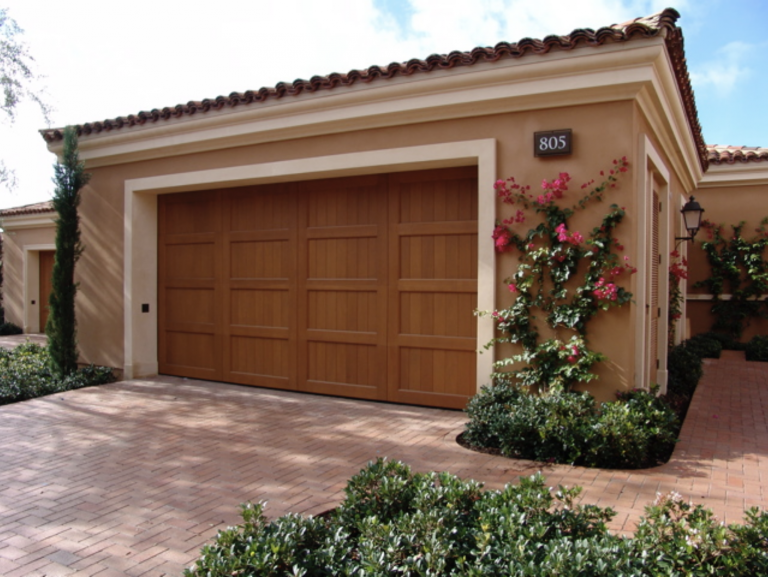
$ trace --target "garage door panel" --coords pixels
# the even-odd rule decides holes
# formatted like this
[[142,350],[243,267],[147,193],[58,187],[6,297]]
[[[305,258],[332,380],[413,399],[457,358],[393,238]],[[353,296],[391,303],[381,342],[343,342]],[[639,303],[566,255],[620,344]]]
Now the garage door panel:
[[440,349],[428,349],[401,347],[400,352],[400,385],[399,392],[401,399],[408,399],[409,394],[412,400],[414,393],[463,397],[466,405],[466,395],[467,383],[473,383],[475,379],[474,370],[475,351],[448,351]]
[[477,318],[472,314],[476,306],[476,295],[472,293],[454,293],[400,292],[400,324],[399,331],[403,334],[426,335],[475,338]]
[[398,223],[421,223],[451,221],[476,221],[478,213],[477,198],[477,181],[474,175],[470,176],[464,169],[442,169],[438,171],[425,171],[419,174],[414,173],[398,175],[398,190],[402,198],[398,211]]
[[230,243],[231,279],[288,279],[290,274],[291,248],[289,241],[247,241]]
[[379,221],[380,217],[376,210],[376,204],[371,202],[371,198],[378,194],[380,185],[380,177],[364,177],[368,182],[359,186],[351,186],[348,179],[321,182],[317,187],[311,184],[304,184],[303,189],[307,191],[308,215],[307,228],[324,227],[338,227],[371,224],[375,224]]
[[325,330],[367,332],[375,333],[378,329],[379,325],[377,305],[379,298],[375,291],[318,291],[308,290],[308,317],[307,328]]
[[400,259],[399,278],[404,279],[477,279],[477,235],[465,234],[443,235],[400,236]]
[[219,231],[218,212],[218,197],[214,194],[206,193],[194,193],[186,195],[182,198],[170,199],[167,204],[168,210],[162,223],[164,232],[168,235],[187,234],[196,234]]
[[255,195],[253,187],[233,191],[229,193],[230,202],[228,214],[229,218],[228,230],[232,232],[253,231],[289,230],[293,227],[295,200],[288,185],[269,185],[259,187]]
[[290,298],[287,290],[262,289],[239,289],[230,291],[230,321],[231,325],[244,326],[271,327],[288,328],[290,323]]
[[370,257],[377,254],[378,242],[376,238],[339,238],[335,239],[313,239],[308,241],[308,279],[374,279],[378,278],[379,261]]
[[261,376],[277,378],[288,381],[292,355],[291,355],[289,339],[274,339],[254,337],[231,336],[228,351],[230,369],[231,373],[247,375],[256,377]]
[[183,322],[208,324],[212,326],[215,322],[214,290],[210,288],[205,289],[189,288],[168,288],[165,292],[164,306],[165,306],[166,319],[170,324]]
[[166,332],[166,363],[169,365],[216,371],[215,346],[215,337],[213,333],[197,333],[170,331]]
[[194,244],[171,244],[166,247],[166,275],[168,279],[214,279],[216,275],[215,248],[215,243],[196,243]]
[[307,350],[308,364],[308,380],[311,381],[378,388],[382,384],[378,346],[346,343],[309,342]]

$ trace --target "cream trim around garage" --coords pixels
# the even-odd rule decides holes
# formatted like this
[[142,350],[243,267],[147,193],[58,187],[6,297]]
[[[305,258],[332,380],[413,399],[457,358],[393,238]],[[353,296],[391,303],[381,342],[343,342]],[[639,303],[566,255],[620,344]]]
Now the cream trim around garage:
[[[478,235],[480,240],[490,238],[495,222],[496,205],[493,184],[496,178],[496,156],[497,144],[495,139],[481,139],[326,156],[155,176],[124,181],[124,375],[127,379],[158,374],[158,353],[157,240],[158,230],[157,195],[170,193],[268,183],[460,166],[477,166],[479,187],[478,202]],[[478,311],[488,311],[495,307],[495,275],[493,243],[478,242]],[[477,388],[486,383],[493,369],[492,353],[479,354],[483,346],[493,338],[494,330],[490,317],[478,317],[477,344]],[[144,304],[149,312],[141,312]]]

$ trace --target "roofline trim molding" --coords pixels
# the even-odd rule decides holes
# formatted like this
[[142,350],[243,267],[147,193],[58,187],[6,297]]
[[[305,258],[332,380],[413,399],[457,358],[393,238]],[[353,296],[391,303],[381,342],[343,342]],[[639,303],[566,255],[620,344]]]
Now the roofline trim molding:
[[729,164],[716,164],[711,166],[698,185],[698,188],[703,189],[727,186],[728,187],[760,185],[768,185],[768,163],[762,162],[741,162]]
[[47,227],[51,227],[55,226],[56,212],[42,214],[26,214],[0,217],[0,225],[4,231],[8,232],[16,230],[23,229]]
[[[578,29],[565,36],[550,35],[541,40],[526,38],[516,43],[501,42],[492,48],[476,48],[469,52],[453,52],[447,55],[433,55],[424,60],[412,60],[405,63],[394,63],[382,68],[377,66],[351,72],[279,84],[274,87],[189,103],[93,123],[86,123],[75,127],[81,140],[82,159],[88,160],[86,143],[93,138],[129,128],[136,129],[163,126],[179,126],[178,120],[218,119],[225,118],[224,124],[232,120],[227,112],[253,110],[251,105],[260,104],[255,110],[263,110],[280,101],[281,109],[286,105],[321,100],[330,90],[334,91],[334,102],[329,106],[339,106],[338,95],[359,93],[370,84],[376,84],[376,98],[382,87],[402,84],[404,80],[424,80],[443,77],[448,73],[451,78],[462,77],[458,72],[470,69],[493,67],[510,63],[521,64],[532,63],[531,54],[550,60],[554,56],[587,52],[576,48],[602,47],[600,54],[609,48],[633,45],[627,41],[658,39],[666,44],[689,125],[688,129],[696,145],[702,170],[706,170],[707,158],[684,56],[682,33],[675,23],[680,16],[674,9],[669,8],[654,15],[599,29]],[[63,136],[63,128],[40,131],[55,153]],[[384,80],[390,81],[386,86],[380,83]],[[337,92],[344,87],[348,92]]]

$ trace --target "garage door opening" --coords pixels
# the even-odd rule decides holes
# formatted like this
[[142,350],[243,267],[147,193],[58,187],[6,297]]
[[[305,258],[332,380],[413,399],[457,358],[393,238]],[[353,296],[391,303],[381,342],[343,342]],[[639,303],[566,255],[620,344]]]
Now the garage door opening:
[[476,389],[477,281],[477,168],[466,167],[162,195],[159,199],[159,369],[161,373],[219,381],[386,401],[461,409]]

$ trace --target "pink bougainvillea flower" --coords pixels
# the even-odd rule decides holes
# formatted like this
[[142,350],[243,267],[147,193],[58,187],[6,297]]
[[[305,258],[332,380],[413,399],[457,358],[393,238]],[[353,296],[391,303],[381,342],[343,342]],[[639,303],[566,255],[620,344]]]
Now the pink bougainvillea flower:
[[507,228],[501,225],[497,225],[492,234],[496,250],[500,252],[504,252],[511,243],[511,234]]
[[517,286],[513,283],[510,283],[508,286],[509,291],[513,293],[516,293],[518,289],[517,290]]
[[557,238],[559,242],[564,243],[569,243],[575,246],[577,246],[583,242],[584,238],[582,234],[577,231],[569,235],[565,226],[565,224],[561,224],[554,230],[557,234]]

